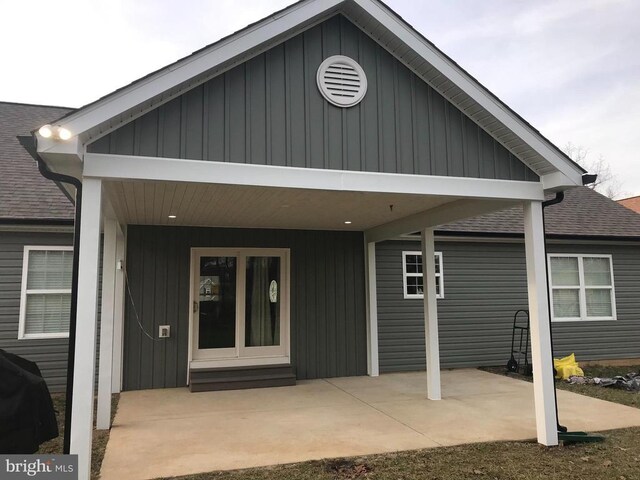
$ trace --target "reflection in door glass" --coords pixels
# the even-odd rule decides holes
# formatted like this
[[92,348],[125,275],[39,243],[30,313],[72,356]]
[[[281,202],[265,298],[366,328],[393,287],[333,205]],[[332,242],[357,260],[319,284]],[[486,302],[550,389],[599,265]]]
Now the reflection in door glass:
[[247,257],[246,264],[246,292],[245,315],[245,346],[249,347],[262,346],[273,346],[280,345],[280,303],[281,299],[280,270],[280,257]]
[[199,328],[198,349],[221,348],[235,347],[236,325],[236,257],[200,257],[199,295]]

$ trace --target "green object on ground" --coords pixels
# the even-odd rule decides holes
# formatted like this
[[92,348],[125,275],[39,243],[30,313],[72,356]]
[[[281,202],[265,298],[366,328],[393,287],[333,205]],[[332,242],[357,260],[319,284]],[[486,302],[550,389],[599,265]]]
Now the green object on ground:
[[564,444],[585,443],[593,443],[602,442],[606,439],[604,436],[597,434],[591,434],[584,432],[558,432],[558,440]]

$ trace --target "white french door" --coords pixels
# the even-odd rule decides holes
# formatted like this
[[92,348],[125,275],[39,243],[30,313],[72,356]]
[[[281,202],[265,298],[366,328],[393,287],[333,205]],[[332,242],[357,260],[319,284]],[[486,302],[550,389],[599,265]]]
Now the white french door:
[[289,357],[289,249],[281,249],[193,248],[192,253],[191,274],[191,326],[190,349],[192,366],[221,366],[248,365],[286,362]]

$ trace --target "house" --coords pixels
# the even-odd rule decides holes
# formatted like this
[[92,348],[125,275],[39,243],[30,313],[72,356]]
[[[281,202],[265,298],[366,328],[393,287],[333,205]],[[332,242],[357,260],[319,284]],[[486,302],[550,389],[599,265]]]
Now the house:
[[[552,302],[554,353],[556,357],[575,352],[580,361],[595,360],[640,359],[640,217],[586,186],[566,191],[564,202],[546,208],[545,219]],[[436,227],[435,235],[436,265],[436,280],[441,366],[449,368],[506,364],[511,343],[511,329],[515,311],[527,308],[527,289],[522,208],[517,207]],[[380,372],[423,369],[425,362],[422,309],[422,275],[413,263],[421,260],[419,237],[409,235],[378,244],[376,249],[379,356]]]
[[[193,391],[217,387],[230,370],[239,384],[252,378],[290,382],[295,378],[380,374],[378,326],[385,313],[378,306],[377,256],[387,240],[418,231],[426,278],[437,278],[435,233],[440,225],[520,205],[523,210],[524,259],[528,305],[531,315],[531,338],[538,441],[545,445],[557,445],[542,205],[547,196],[582,185],[585,172],[531,126],[378,0],[304,0],[36,130],[33,137],[37,155],[52,171],[76,177],[82,182],[76,341],[73,400],[70,452],[79,455],[79,478],[88,478],[93,419],[93,391],[99,305],[100,327],[97,427],[109,428],[111,391],[191,385]],[[430,401],[440,401],[440,349],[436,282],[427,282],[422,301],[427,373],[424,384]],[[443,251],[445,298],[448,302],[447,253]],[[467,303],[487,301],[481,292],[471,292]],[[507,268],[513,259],[498,255],[493,261]],[[102,297],[97,297],[101,266]],[[61,184],[73,196],[73,186]]]
[[25,357],[38,363],[51,391],[61,391],[65,388],[68,341],[74,206],[71,201],[58,186],[41,176],[35,161],[20,145],[16,135],[27,135],[42,124],[69,112],[68,108],[0,102],[0,218],[0,348]]
[[624,199],[618,200],[618,204],[619,203],[625,207],[637,213],[640,213],[640,196],[632,196],[634,197],[629,197]]

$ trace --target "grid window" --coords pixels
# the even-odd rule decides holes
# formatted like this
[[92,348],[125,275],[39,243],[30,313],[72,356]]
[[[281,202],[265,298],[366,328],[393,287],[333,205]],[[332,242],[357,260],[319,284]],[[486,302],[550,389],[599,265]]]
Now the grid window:
[[[404,298],[423,298],[424,291],[423,288],[423,276],[422,253],[405,251],[403,254],[403,276]],[[442,256],[442,252],[435,252],[435,276],[436,298],[444,298]]]

